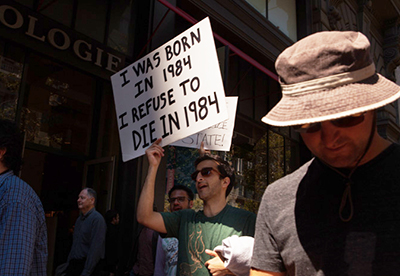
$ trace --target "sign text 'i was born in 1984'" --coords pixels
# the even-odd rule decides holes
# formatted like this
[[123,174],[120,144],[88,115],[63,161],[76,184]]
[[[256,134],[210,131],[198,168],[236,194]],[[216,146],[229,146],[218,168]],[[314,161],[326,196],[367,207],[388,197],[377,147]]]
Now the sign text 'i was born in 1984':
[[206,18],[173,39],[117,73],[111,77],[115,102],[122,152],[122,161],[127,161],[144,154],[146,149],[159,137],[163,138],[161,145],[164,146],[202,130],[227,119],[228,117],[223,86],[209,18]]

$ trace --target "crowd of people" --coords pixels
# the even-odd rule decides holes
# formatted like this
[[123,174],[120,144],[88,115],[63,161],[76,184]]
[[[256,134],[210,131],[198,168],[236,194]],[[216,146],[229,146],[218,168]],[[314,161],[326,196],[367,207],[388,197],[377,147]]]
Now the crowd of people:
[[[281,53],[275,63],[282,90],[282,100],[261,120],[270,125],[280,127],[291,126],[300,136],[313,155],[312,159],[290,174],[269,185],[264,193],[257,216],[253,213],[228,205],[226,199],[235,184],[235,173],[229,162],[202,149],[194,164],[193,178],[198,196],[203,202],[203,209],[199,211],[192,210],[194,196],[193,191],[185,186],[176,185],[167,193],[171,212],[157,212],[154,206],[154,192],[157,172],[164,154],[160,137],[145,151],[149,166],[137,207],[137,220],[140,225],[126,275],[135,276],[168,275],[265,275],[269,276],[310,275],[398,275],[400,268],[400,173],[397,162],[400,158],[400,146],[381,137],[377,130],[377,109],[400,98],[400,86],[376,73],[368,38],[360,32],[346,31],[340,32],[332,31],[315,33],[298,41]],[[47,253],[47,235],[43,207],[38,197],[29,185],[14,174],[21,164],[22,139],[14,123],[1,119],[0,124],[0,275],[46,275]],[[96,209],[96,191],[85,187],[80,193],[77,201],[80,214],[75,223],[72,247],[66,263],[57,268],[58,275],[116,275],[118,265],[118,235],[119,213],[111,209],[103,217]]]

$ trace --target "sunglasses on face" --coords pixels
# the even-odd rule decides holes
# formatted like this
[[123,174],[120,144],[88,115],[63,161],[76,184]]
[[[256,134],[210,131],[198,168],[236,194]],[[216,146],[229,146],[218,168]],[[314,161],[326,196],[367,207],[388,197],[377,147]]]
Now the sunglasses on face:
[[174,198],[170,198],[169,197],[168,202],[172,204],[173,203],[174,203],[177,199],[179,203],[183,203],[184,201],[188,199],[190,201],[188,198],[184,197],[176,197]]
[[217,170],[211,167],[205,167],[200,170],[196,170],[195,172],[191,174],[191,177],[193,181],[196,181],[198,173],[202,173],[200,174],[204,177],[206,177],[210,175],[213,170],[221,176],[223,175]]
[[[346,128],[355,126],[363,122],[365,117],[365,114],[368,112],[363,112],[346,117],[337,119],[335,120],[330,120],[329,122],[333,124],[335,126],[341,128]],[[299,133],[313,133],[319,131],[321,128],[321,122],[317,122],[319,123],[313,123],[293,126],[294,131],[298,132]]]

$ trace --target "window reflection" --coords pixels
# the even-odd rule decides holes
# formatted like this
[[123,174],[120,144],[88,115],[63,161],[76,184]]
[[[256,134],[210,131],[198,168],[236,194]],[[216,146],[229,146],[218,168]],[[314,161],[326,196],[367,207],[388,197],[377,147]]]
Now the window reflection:
[[55,149],[68,151],[78,154],[87,154],[90,135],[93,98],[95,84],[93,79],[80,73],[64,67],[49,60],[33,55],[29,62],[27,77],[27,96],[24,101],[22,112],[21,127],[26,133],[26,141]]
[[0,55],[0,117],[4,119],[14,120],[15,118],[18,96],[19,89],[21,81],[22,73],[22,64],[10,59]]
[[102,111],[99,118],[99,127],[98,132],[96,157],[98,158],[108,156],[118,155],[120,150],[120,145],[119,141],[118,128],[114,103],[113,93],[111,85],[109,82],[104,82],[100,109]]
[[120,52],[130,55],[132,50],[132,32],[130,32],[132,8],[133,0],[116,0],[112,2],[112,7],[109,25],[109,29],[107,45]]
[[266,0],[245,0],[250,4],[260,13],[264,16],[266,17],[267,16],[266,11]]
[[297,32],[296,9],[296,0],[268,0],[268,2],[265,0],[246,0],[249,4],[265,17],[272,23],[277,27],[286,35],[294,41],[297,41]]
[[269,161],[270,165],[269,167],[270,181],[273,182],[284,176],[284,170],[285,172],[284,165],[284,140],[283,136],[271,131],[269,131]]
[[262,196],[267,186],[282,177],[296,169],[298,166],[298,146],[297,142],[293,141],[286,137],[270,130],[263,134],[254,144],[250,143],[250,138],[236,132],[232,151],[226,154],[232,155],[232,163],[237,174],[235,190],[237,193],[236,201],[240,207],[253,212],[257,212]]
[[4,119],[15,120],[16,116],[16,110],[19,97],[19,93],[22,76],[23,68],[23,64],[24,54],[21,48],[14,45],[3,43],[5,42],[0,41],[0,118]]
[[268,0],[268,20],[278,27],[282,32],[294,41],[298,40],[297,39],[297,35],[296,12],[296,4],[295,0]]

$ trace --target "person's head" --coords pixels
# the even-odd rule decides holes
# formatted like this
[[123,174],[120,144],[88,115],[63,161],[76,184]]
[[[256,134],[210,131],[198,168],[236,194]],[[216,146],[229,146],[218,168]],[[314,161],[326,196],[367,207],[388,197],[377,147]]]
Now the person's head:
[[96,191],[91,188],[84,188],[80,193],[77,201],[79,210],[84,214],[85,214],[93,208],[95,207],[97,196]]
[[220,156],[216,155],[204,154],[206,155],[201,156],[196,159],[194,164],[197,170],[191,175],[192,179],[196,182],[196,188],[200,198],[203,200],[207,200],[223,192],[225,199],[231,191],[234,185],[235,177],[234,170],[227,161],[223,160]]
[[370,160],[382,146],[384,141],[378,134],[376,128],[376,115],[374,110],[396,100],[400,95],[400,87],[377,73],[370,52],[370,44],[367,38],[362,33],[350,31],[341,32],[337,31],[315,33],[297,42],[282,52],[277,59],[275,64],[282,90],[282,99],[261,121],[274,126],[293,126],[295,131],[300,132],[305,143],[312,153],[326,163],[334,167],[343,168],[353,168]]
[[119,225],[119,213],[115,210],[111,210],[113,209],[106,211],[105,216],[105,220],[107,224]]
[[22,160],[22,148],[23,142],[21,133],[15,123],[8,120],[0,119],[0,161],[3,167],[17,172],[20,168]]
[[170,204],[170,211],[172,212],[177,211],[183,209],[189,209],[193,207],[194,194],[192,190],[188,187],[183,185],[175,185],[169,190],[168,195],[169,199],[168,200]]

